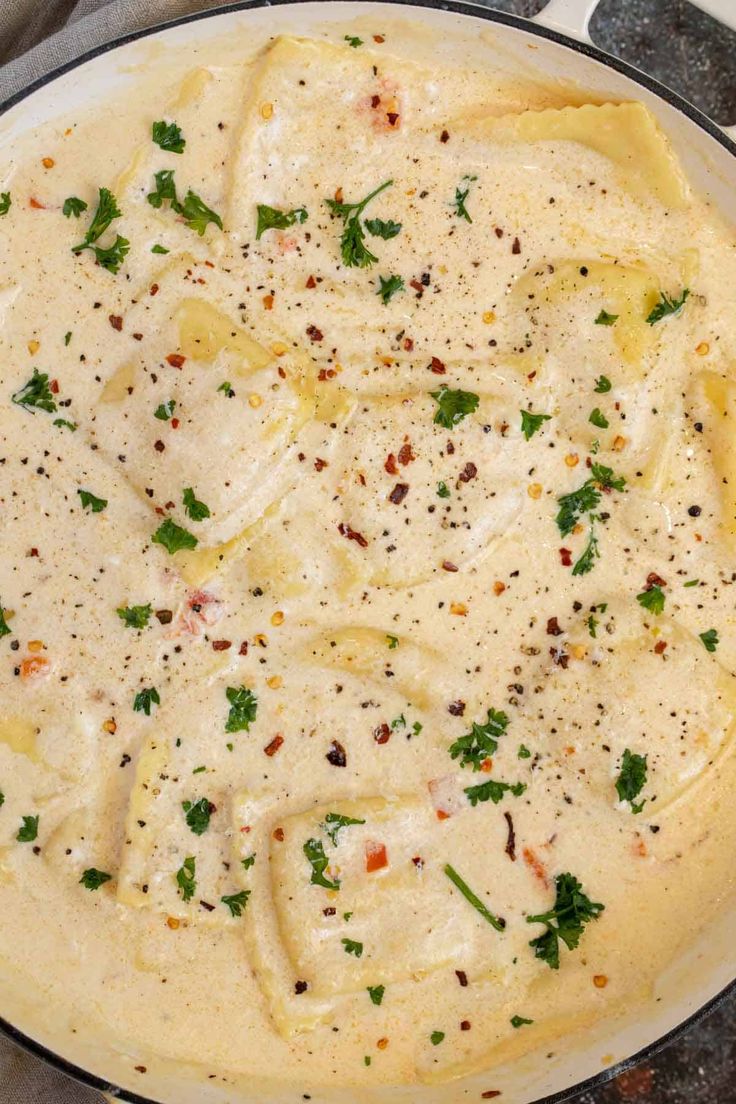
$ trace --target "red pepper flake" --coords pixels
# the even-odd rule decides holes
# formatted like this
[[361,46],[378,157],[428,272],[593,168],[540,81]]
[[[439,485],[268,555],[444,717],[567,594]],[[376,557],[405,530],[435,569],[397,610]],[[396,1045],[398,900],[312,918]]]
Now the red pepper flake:
[[512,251],[511,249],[512,254],[517,255],[521,254],[521,244],[519,238],[515,236],[512,246]]
[[406,441],[402,446],[398,454],[398,461],[402,466],[406,466],[416,459],[410,442]]
[[502,228],[498,227],[495,227],[494,230],[496,236],[500,239],[504,236],[504,232]]
[[134,1067],[136,1071],[142,1074],[148,1073],[147,1072],[147,1067],[142,1065],[141,1065]]
[[451,813],[441,809],[436,810],[436,816],[438,820],[445,820],[451,818]]
[[38,557],[39,557],[39,552],[38,548],[34,547],[31,547],[28,554],[31,558]]
[[400,117],[398,113],[392,112],[387,112],[387,118],[390,126],[395,127],[397,124]]
[[365,845],[365,867],[367,873],[373,873],[388,866],[387,850],[384,844],[371,841],[367,841]]
[[428,367],[434,374],[443,375],[446,373],[446,366],[440,359],[435,356],[433,356]]
[[501,1090],[487,1090],[482,1093],[481,1096],[482,1099],[492,1099],[497,1097],[501,1095]]
[[212,641],[212,647],[214,651],[226,651],[232,646],[232,642],[224,639]]
[[383,44],[385,41],[385,36],[379,34],[373,35],[373,39],[375,43],[379,44]]
[[471,481],[477,474],[477,467],[473,462],[468,462],[458,477],[460,482],[467,483]]
[[314,462],[314,466],[315,470],[319,472],[329,465],[326,460],[316,457]]
[[665,580],[655,572],[650,572],[647,577],[646,583],[647,585],[647,589],[651,589],[654,585],[661,587],[667,585]]
[[448,572],[458,572],[459,568],[455,564],[448,560],[444,560],[442,563],[442,569]]
[[559,549],[559,552],[561,559],[562,566],[568,567],[572,565],[572,551],[564,547]]
[[409,485],[405,483],[397,483],[389,495],[389,499],[393,504],[398,505],[406,498],[409,490]]
[[54,379],[50,383],[49,388],[50,386],[50,391],[54,394],[58,394],[60,389],[59,387],[58,380]]
[[265,754],[270,757],[273,757],[278,751],[284,743],[284,739],[281,734],[277,734],[269,744],[264,749]]
[[548,619],[547,624],[546,631],[548,635],[557,636],[561,635],[564,630],[559,626],[557,617],[552,617]]
[[178,418],[172,418],[170,423],[173,430],[174,429],[175,430],[179,428],[180,424],[180,422]]
[[283,842],[285,836],[283,827],[277,827],[272,834],[274,839],[279,842]]
[[39,201],[34,198],[36,197],[30,197],[29,202],[30,207],[34,209],[46,209],[46,206]]
[[384,463],[384,468],[387,473],[394,475],[398,474],[398,469],[396,465],[396,458],[393,453],[389,453],[385,462]]
[[165,450],[165,444],[161,440],[157,440],[154,445],[155,450],[160,453]]
[[465,702],[461,700],[451,702],[448,706],[448,712],[452,715],[462,717],[464,714],[466,706]]
[[406,337],[403,342],[403,349],[408,352],[413,351],[414,345],[413,339]]
[[346,539],[356,541],[360,547],[367,548],[368,542],[362,534],[352,529],[352,527],[344,523],[340,523],[338,526],[338,530]]
[[410,282],[410,287],[417,291],[420,298],[423,294],[424,290],[424,285],[420,281],[416,279],[412,279]]
[[149,292],[151,296],[155,296],[159,290],[159,286],[157,283],[153,283],[150,288]]
[[448,439],[446,446],[447,455],[451,455],[455,453],[455,447],[452,441]]
[[239,651],[239,655],[244,656],[248,654],[248,641],[243,641],[240,646]]
[[463,1020],[460,1024],[461,1031],[469,1031],[471,1028],[471,1023],[467,1020]]
[[169,365],[177,369],[181,369],[186,360],[186,357],[180,354],[173,353],[167,355],[165,359]]
[[345,767],[347,762],[347,757],[344,747],[337,741],[333,739],[329,750],[325,757],[332,766],[339,767]]
[[307,327],[306,332],[307,334],[313,342],[320,342],[323,340],[324,336],[321,330],[319,330],[315,325],[311,324]]
[[316,281],[314,276],[310,275],[306,282],[306,288],[310,289],[314,289],[316,286]]
[[323,916],[336,916],[336,907],[327,907],[323,909]]
[[371,97],[371,108],[376,109],[380,104],[381,100],[379,95],[375,94]]
[[504,816],[507,823],[507,840],[505,848],[505,852],[512,861],[516,861],[515,842],[515,832],[511,813],[507,812],[504,812]]
[[539,859],[531,848],[525,847],[523,850],[523,857],[525,862],[529,866],[536,878],[546,886],[548,886],[548,881],[547,872],[543,864]]
[[143,340],[143,334],[138,332],[132,334],[133,338],[137,341],[139,341]]
[[263,297],[263,303],[264,309],[269,311],[273,309],[274,301],[274,294],[268,294]]
[[654,651],[656,655],[662,655],[668,646],[666,641],[659,641],[655,644]]
[[412,862],[416,869],[422,870],[424,866],[424,860],[419,856],[415,856],[412,858]]
[[165,609],[161,609],[156,611],[156,616],[159,621],[162,625],[171,623],[173,616],[173,611]]
[[109,321],[112,328],[119,332],[122,331],[123,325],[123,320],[122,316],[115,315],[111,314],[109,317]]
[[444,128],[440,136],[440,142],[444,144],[448,142],[450,137],[449,132]]
[[391,734],[391,730],[388,724],[384,722],[373,731],[373,736],[376,743],[382,745],[386,744],[390,740]]

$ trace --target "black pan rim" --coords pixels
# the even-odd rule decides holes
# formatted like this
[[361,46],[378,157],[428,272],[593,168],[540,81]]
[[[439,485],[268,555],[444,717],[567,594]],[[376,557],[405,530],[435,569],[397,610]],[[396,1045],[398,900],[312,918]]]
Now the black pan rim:
[[[666,102],[698,126],[730,153],[736,157],[736,143],[706,115],[673,90],[626,62],[606,53],[595,46],[575,39],[533,21],[463,0],[379,0],[389,5],[427,8],[483,19],[536,35],[584,55],[620,73]],[[44,75],[0,104],[0,117],[48,84],[85,63],[123,46],[165,30],[236,11],[303,3],[305,0],[238,0],[206,10],[193,13],[121,36],[86,52]],[[650,1057],[673,1042],[719,1007],[736,989],[736,976],[724,988],[677,1025],[632,1055],[569,1087],[537,1099],[531,1104],[560,1104],[583,1092],[591,1091]],[[162,1104],[155,1100],[117,1086],[77,1066],[22,1032],[0,1016],[0,1032],[21,1048],[79,1083],[130,1104]],[[341,0],[320,0],[332,3]]]

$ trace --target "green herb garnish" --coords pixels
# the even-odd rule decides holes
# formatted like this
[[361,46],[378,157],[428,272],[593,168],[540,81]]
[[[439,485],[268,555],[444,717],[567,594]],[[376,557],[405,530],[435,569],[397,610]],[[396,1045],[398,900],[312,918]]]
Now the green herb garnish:
[[11,194],[8,192],[2,192],[0,195],[0,217],[7,214],[11,206]]
[[123,607],[116,610],[117,614],[128,628],[139,629],[144,629],[148,624],[153,611],[150,603],[131,607]]
[[499,738],[505,733],[510,719],[504,712],[488,708],[486,721],[482,723],[472,723],[471,731],[454,742],[448,750],[453,760],[460,758],[462,767],[472,766],[473,771],[479,771],[484,761],[496,753]]
[[369,267],[377,261],[377,257],[371,253],[365,244],[365,235],[360,219],[363,211],[370,201],[393,184],[393,180],[387,180],[362,200],[356,203],[347,203],[332,199],[325,200],[333,216],[343,218],[344,228],[341,240],[341,256],[346,267]]
[[336,813],[331,812],[326,815],[325,820],[320,826],[325,832],[334,846],[337,846],[337,837],[341,828],[354,825],[360,825],[365,824],[365,820],[356,819]]
[[53,425],[62,428],[67,428],[72,432],[76,432],[77,424],[61,418],[59,418],[54,420]]
[[243,890],[234,894],[222,896],[221,901],[230,911],[231,916],[235,918],[239,918],[244,910],[251,894],[251,890]]
[[371,235],[376,236],[385,240],[390,240],[399,234],[403,225],[392,220],[371,219],[364,222],[365,227]]
[[493,915],[476,895],[452,866],[448,864],[444,867],[444,874],[449,878],[464,897],[495,930],[500,931],[504,930],[506,925],[504,920]]
[[618,314],[611,314],[602,308],[595,320],[595,325],[611,326],[616,322],[619,316]]
[[57,409],[57,405],[49,386],[49,378],[47,373],[39,373],[38,369],[34,368],[32,378],[18,391],[12,395],[12,403],[32,410],[39,409],[49,413],[54,413]]
[[151,248],[151,253],[161,255],[166,255],[171,251],[158,243]]
[[718,632],[714,629],[710,629],[698,635],[707,651],[712,653],[715,652],[719,643]]
[[363,40],[356,36],[344,35],[344,39],[352,48],[357,48],[363,44]]
[[151,542],[161,544],[171,555],[181,550],[193,550],[198,544],[199,539],[168,517],[151,537]]
[[399,645],[399,640],[397,636],[390,634],[386,634],[386,638],[389,650],[395,650]]
[[377,1006],[381,1006],[385,991],[385,985],[379,985],[374,987],[368,987],[367,991],[373,1004]]
[[465,202],[469,193],[471,183],[477,180],[477,176],[473,175],[465,175],[462,180],[468,182],[463,190],[459,185],[456,189],[455,198],[453,203],[456,215],[470,223],[473,221],[466,207]]
[[381,299],[383,304],[387,305],[393,296],[397,292],[405,290],[404,279],[400,276],[392,275],[388,277],[379,276],[379,286],[377,293]]
[[560,959],[559,941],[562,940],[569,950],[575,949],[578,945],[586,924],[590,921],[596,919],[604,909],[603,905],[591,901],[582,890],[581,884],[571,873],[562,873],[555,878],[556,896],[554,907],[545,913],[527,917],[527,923],[543,923],[547,929],[544,934],[530,941],[530,946],[534,948],[535,956],[543,960],[553,969],[559,969]]
[[257,711],[257,696],[251,691],[242,685],[238,687],[227,687],[226,692],[226,699],[231,704],[225,728],[225,732],[232,733],[243,731],[249,731],[250,724],[256,719]]
[[96,891],[104,884],[108,882],[112,879],[112,875],[94,868],[88,868],[83,873],[80,879],[80,883],[87,889],[91,891]]
[[519,1015],[515,1015],[509,1020],[513,1028],[517,1029],[525,1025],[531,1025],[534,1021],[530,1019],[525,1018]]
[[83,510],[90,506],[92,513],[100,513],[108,506],[108,500],[96,496],[91,492],[82,489],[78,489],[77,494],[78,492]]
[[186,143],[181,130],[177,124],[172,122],[168,124],[164,121],[158,121],[153,123],[152,128],[152,140],[163,150],[179,154],[183,153]]
[[7,624],[5,617],[5,611],[0,605],[0,638],[6,635],[11,635],[11,630]]
[[616,790],[620,801],[628,801],[634,814],[640,813],[644,807],[645,801],[635,805],[634,800],[645,786],[647,778],[647,755],[642,756],[625,749],[622,758],[619,776],[616,782]]
[[186,858],[175,876],[183,901],[188,902],[193,898],[196,888],[196,859],[191,856]]
[[481,784],[467,788],[464,791],[473,807],[479,803],[491,801],[496,805],[501,801],[505,793],[509,792],[514,796],[519,796],[525,792],[527,786],[523,783],[510,784],[493,780],[489,780]]
[[453,390],[443,384],[440,389],[429,394],[438,402],[438,408],[434,416],[433,422],[448,429],[453,428],[468,415],[476,411],[479,404],[479,395],[459,389]]
[[16,840],[23,843],[28,842],[34,842],[37,838],[40,815],[30,815],[22,817],[22,825],[18,831],[16,836]]
[[663,612],[665,605],[665,595],[659,585],[653,585],[636,596],[637,600],[642,607],[657,616]]
[[588,541],[584,550],[573,566],[572,573],[573,576],[578,576],[586,574],[593,570],[595,560],[599,558],[600,554],[597,537],[595,534],[593,526],[595,518],[592,514],[590,518],[591,528],[589,534]]
[[588,419],[589,422],[598,428],[604,429],[609,427],[610,423],[606,417],[600,409],[601,408],[596,407],[591,412]]
[[308,211],[302,207],[285,211],[265,205],[259,204],[257,208],[257,221],[256,240],[260,239],[263,234],[270,229],[284,230],[297,223],[304,223],[308,217]]
[[432,1032],[430,1036],[430,1040],[432,1045],[436,1046],[443,1042],[445,1037],[445,1033],[437,1030]]
[[133,708],[135,712],[143,712],[146,716],[150,716],[152,705],[160,705],[160,697],[158,692],[154,686],[149,688],[145,688],[137,693],[134,699]]
[[63,215],[68,218],[72,217],[79,218],[82,213],[88,208],[88,204],[83,200],[74,196],[66,198],[63,204],[62,211]]
[[342,938],[341,942],[344,948],[346,954],[352,955],[357,958],[361,958],[363,953],[363,943],[346,938]]
[[536,413],[520,410],[521,420],[521,430],[527,442],[540,429],[544,422],[551,419],[550,415]]
[[244,870],[246,871],[252,867],[255,863],[256,857],[256,853],[255,853],[241,860],[241,864]]
[[121,216],[115,196],[106,188],[99,188],[98,197],[98,206],[82,242],[71,249],[76,255],[86,249],[93,251],[98,263],[112,273],[117,272],[130,247],[127,240],[118,235],[110,246],[104,247],[95,244],[113,221]]
[[332,882],[324,876],[329,863],[324,851],[324,847],[321,841],[310,837],[303,846],[303,851],[312,868],[310,883],[331,890],[339,890],[341,881],[337,878]]
[[444,481],[440,481],[437,486],[437,496],[443,499],[449,498],[451,496],[451,492]]
[[194,835],[202,836],[208,829],[212,812],[214,807],[206,797],[204,797],[193,803],[187,800],[182,803],[182,809],[184,810],[186,823]]
[[196,499],[192,487],[183,490],[183,503],[187,516],[195,521],[201,521],[211,516],[209,506]]
[[601,375],[596,381],[594,389],[595,392],[601,394],[610,392],[612,388],[612,383],[605,375]]
[[204,234],[208,224],[213,223],[222,229],[222,220],[220,216],[205,204],[203,200],[192,190],[188,190],[183,203],[178,200],[173,170],[163,170],[155,173],[155,190],[147,195],[148,202],[155,208],[161,208],[166,201],[170,201],[171,209],[183,217],[188,227],[196,231],[200,236]]
[[154,412],[154,417],[163,421],[168,421],[173,415],[176,405],[176,401],[171,399],[158,405]]
[[680,298],[670,298],[663,292],[659,301],[650,312],[645,321],[651,325],[660,321],[666,317],[678,313],[681,309],[689,296],[690,292],[690,288],[684,288]]
[[565,536],[572,532],[583,514],[592,512],[599,504],[602,491],[618,490],[623,492],[626,482],[624,476],[616,476],[612,470],[595,462],[591,469],[591,477],[578,489],[558,498],[559,509],[556,520],[561,535]]

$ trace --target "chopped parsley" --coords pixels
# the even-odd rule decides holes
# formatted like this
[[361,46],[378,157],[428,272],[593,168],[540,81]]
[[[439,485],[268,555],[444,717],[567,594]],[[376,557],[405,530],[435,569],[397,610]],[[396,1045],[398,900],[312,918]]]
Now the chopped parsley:
[[444,873],[472,906],[495,930],[500,931],[504,930],[505,926],[505,921],[493,915],[476,895],[452,866],[448,863],[444,868]]
[[624,802],[628,801],[634,814],[640,813],[644,807],[645,801],[635,805],[634,800],[645,786],[647,778],[647,757],[631,752],[628,748],[623,751],[619,776],[615,784],[617,793],[620,801]]
[[94,252],[98,264],[113,273],[117,272],[130,247],[128,240],[117,235],[113,243],[107,247],[99,246],[95,244],[115,219],[122,216],[115,197],[107,188],[99,188],[97,209],[82,242],[71,249],[76,254],[88,249]]
[[182,808],[185,814],[186,823],[194,835],[202,836],[208,829],[212,812],[214,808],[206,796],[193,803],[187,800],[182,803]]
[[493,780],[489,780],[484,783],[466,788],[464,792],[473,808],[480,802],[492,801],[494,805],[500,802],[506,792],[510,792],[513,796],[520,796],[526,791],[526,785],[522,783],[511,784]]
[[87,889],[91,891],[96,891],[104,884],[108,882],[112,879],[112,875],[94,868],[88,868],[83,873],[80,879],[80,883]]
[[470,184],[478,179],[476,175],[465,175],[462,180],[468,182],[464,189],[460,186],[456,187],[455,198],[452,205],[455,207],[455,214],[469,223],[473,221],[466,207],[465,202],[468,196],[470,189]]
[[582,890],[581,884],[571,873],[562,873],[555,878],[556,896],[553,908],[542,914],[527,917],[527,923],[540,923],[546,925],[546,932],[530,941],[530,946],[534,948],[536,957],[546,962],[551,969],[559,969],[560,961],[560,939],[571,950],[575,949],[578,945],[586,924],[596,919],[605,908],[602,904],[592,902]]
[[531,752],[523,743],[518,747],[517,756],[520,759],[527,759],[531,757]]
[[397,236],[400,232],[403,225],[392,220],[371,219],[364,222],[365,227],[371,235],[376,236],[385,240],[389,240]]
[[360,825],[365,824],[365,820],[356,819],[336,813],[331,812],[326,815],[325,820],[320,826],[325,832],[334,846],[336,847],[338,834],[341,828],[354,825]]
[[691,588],[699,585],[700,579],[693,579],[688,581],[683,584],[685,588]]
[[341,239],[341,256],[346,267],[368,267],[377,262],[377,257],[365,246],[365,235],[360,218],[365,208],[371,200],[394,183],[390,178],[358,203],[347,203],[330,198],[325,201],[333,216],[343,218],[344,227]]
[[198,545],[198,538],[176,523],[171,519],[167,517],[151,537],[151,542],[161,544],[171,555],[181,550],[193,550]]
[[226,699],[231,704],[225,728],[225,732],[232,733],[243,731],[249,731],[250,725],[256,718],[257,712],[257,696],[251,691],[242,685],[238,687],[227,687],[226,692]]
[[712,653],[715,652],[719,642],[718,633],[716,629],[712,628],[698,635],[707,651]]
[[520,411],[521,419],[521,430],[527,442],[540,429],[544,422],[551,419],[550,415],[530,412],[532,411]]
[[460,758],[462,767],[472,766],[473,771],[480,770],[484,761],[496,752],[499,738],[505,733],[510,719],[504,712],[489,708],[486,721],[482,723],[472,722],[471,731],[454,742],[448,750],[453,760]]
[[72,336],[72,331],[69,331],[65,334],[64,339],[64,344],[67,348],[69,346]]
[[163,421],[168,421],[173,415],[176,405],[176,401],[171,399],[158,405],[154,412],[154,417]]
[[565,536],[571,533],[583,514],[592,512],[600,502],[602,492],[612,490],[623,491],[625,486],[625,477],[616,476],[610,468],[594,462],[591,468],[591,475],[580,488],[558,498],[559,510],[556,519],[560,535]]
[[582,553],[575,563],[572,570],[572,575],[577,576],[586,574],[593,570],[595,560],[600,557],[600,552],[598,544],[598,540],[593,527],[594,518],[591,514],[591,528],[586,546]]
[[247,904],[249,898],[251,894],[251,890],[243,890],[234,894],[222,896],[221,901],[230,911],[231,916],[238,919],[242,914]]
[[388,277],[379,276],[379,286],[377,293],[381,299],[383,304],[387,305],[391,299],[397,292],[405,290],[404,279],[400,276],[392,275]]
[[218,386],[217,391],[225,394],[229,398],[234,397],[235,393],[231,385],[230,381],[224,381]]
[[164,120],[154,122],[152,126],[152,141],[159,146],[162,150],[179,154],[183,153],[186,143],[181,130],[177,124],[172,122],[168,124]]
[[72,432],[76,432],[77,424],[61,418],[59,418],[54,420],[53,425],[62,428],[67,428]]
[[440,481],[437,486],[437,496],[443,499],[451,497],[451,492],[444,481]]
[[149,688],[145,688],[136,694],[133,705],[133,710],[137,712],[143,712],[146,716],[150,716],[152,705],[160,705],[160,697],[158,691],[154,686]]
[[32,378],[18,391],[12,395],[12,402],[27,409],[39,409],[49,413],[56,413],[57,405],[49,386],[49,378],[47,373],[39,373],[38,369],[34,368]]
[[176,189],[174,178],[174,170],[161,170],[155,174],[154,178],[155,186],[155,190],[146,197],[150,205],[157,209],[161,208],[166,200],[172,201],[172,206],[177,202]]
[[616,322],[619,316],[618,314],[612,314],[603,309],[602,308],[595,320],[595,325],[612,326]]
[[82,213],[88,208],[88,204],[83,200],[74,196],[66,198],[63,204],[62,211],[63,215],[68,218],[72,217],[79,218]]
[[659,301],[650,312],[646,319],[647,324],[653,325],[665,318],[679,312],[685,303],[690,293],[690,288],[684,288],[679,298],[669,298],[666,293],[662,293]]
[[151,248],[151,253],[161,255],[167,255],[170,251],[169,249],[157,243]]
[[22,817],[22,825],[19,829],[16,836],[16,840],[23,843],[28,842],[34,842],[37,838],[40,815],[28,815]]
[[346,938],[342,938],[341,942],[344,948],[345,953],[353,956],[357,958],[361,958],[363,953],[363,943]]
[[284,230],[297,223],[304,223],[308,217],[308,211],[302,207],[285,211],[266,205],[260,204],[257,207],[257,219],[256,240],[260,239],[265,232],[270,229]]
[[176,882],[184,902],[188,902],[193,898],[196,888],[196,859],[192,856],[185,858],[183,864],[175,875]]
[[605,375],[601,375],[596,381],[594,389],[595,392],[601,394],[610,392],[612,388],[612,383]]
[[147,201],[155,208],[160,209],[167,200],[170,204],[172,209],[184,219],[188,227],[196,231],[200,236],[204,234],[208,225],[213,222],[221,230],[223,226],[221,217],[204,203],[202,199],[189,188],[183,203],[178,200],[173,170],[161,170],[154,175],[155,190],[147,195]]
[[379,985],[374,987],[368,987],[367,991],[373,1004],[377,1006],[380,1006],[383,1000],[385,989],[385,985]]
[[363,40],[356,36],[346,35],[345,34],[344,39],[352,48],[357,48],[363,44]]
[[79,495],[82,507],[85,511],[89,506],[92,513],[100,513],[106,508],[109,500],[95,496],[92,492],[82,489],[78,489],[77,494]]
[[303,846],[303,851],[312,868],[310,883],[331,890],[337,890],[341,887],[339,877],[332,881],[325,877],[325,872],[330,862],[325,854],[322,841],[311,837]]
[[437,1030],[431,1033],[430,1038],[432,1045],[436,1046],[443,1042],[445,1037],[445,1033],[441,1031]]
[[525,1018],[519,1015],[515,1015],[509,1020],[513,1028],[517,1029],[525,1025],[531,1025],[534,1021],[530,1019]]
[[3,216],[7,214],[11,206],[11,194],[8,192],[2,192],[0,195],[0,216]]
[[399,640],[397,636],[390,634],[386,634],[386,638],[389,650],[395,650],[399,645]]
[[254,853],[241,860],[241,864],[244,870],[246,871],[252,867],[255,863],[256,857],[256,853]]
[[121,607],[116,610],[117,614],[128,628],[139,629],[144,629],[148,624],[153,611],[150,603],[131,607]]
[[468,415],[476,411],[479,404],[479,395],[459,389],[453,390],[443,384],[438,391],[430,392],[431,396],[439,404],[434,416],[433,422],[449,430],[458,424]]
[[591,412],[588,419],[589,422],[598,428],[604,429],[608,428],[610,424],[608,420],[599,407],[595,407]]
[[665,595],[659,585],[653,585],[636,596],[637,600],[642,607],[657,616],[663,612],[665,605]]
[[11,630],[7,624],[5,617],[5,611],[0,605],[0,638],[6,635],[11,635]]
[[192,487],[183,489],[183,503],[187,516],[195,521],[201,521],[211,516],[209,506],[196,499]]

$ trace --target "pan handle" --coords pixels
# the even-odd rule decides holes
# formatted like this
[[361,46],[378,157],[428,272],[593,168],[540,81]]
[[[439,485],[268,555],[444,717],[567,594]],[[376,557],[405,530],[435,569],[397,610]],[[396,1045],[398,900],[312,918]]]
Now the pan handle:
[[[578,41],[592,44],[589,32],[590,22],[600,0],[549,0],[543,10],[535,16],[533,21],[564,34]],[[694,0],[694,4],[730,29],[736,30],[736,3],[732,0]],[[729,137],[736,141],[736,126],[721,127]]]

